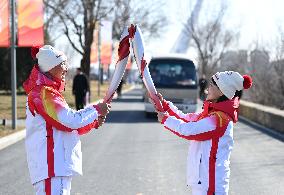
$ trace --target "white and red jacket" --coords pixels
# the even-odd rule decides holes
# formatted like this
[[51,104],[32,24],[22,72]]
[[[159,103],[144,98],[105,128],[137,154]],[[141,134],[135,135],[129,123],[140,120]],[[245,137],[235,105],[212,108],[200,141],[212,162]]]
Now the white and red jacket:
[[235,99],[217,103],[204,102],[204,109],[202,113],[193,113],[185,114],[180,111],[170,102],[164,101],[163,104],[164,110],[166,110],[168,114],[163,118],[162,123],[168,130],[181,137],[189,140],[189,148],[187,166],[187,184],[193,188],[200,188],[207,192],[208,195],[217,194],[227,194],[229,189],[229,182],[230,170],[229,166],[230,162],[230,155],[234,144],[233,137],[233,123],[237,121],[237,117],[239,102],[237,98]]
[[77,111],[70,108],[61,94],[64,88],[64,83],[50,78],[44,74],[40,72],[38,66],[35,65],[29,77],[24,83],[24,88],[27,94],[26,117],[26,137],[25,141],[28,165],[32,184],[45,179],[57,176],[70,176],[80,174],[82,174],[82,163],[81,144],[79,136],[88,132],[95,127],[99,114],[96,106],[91,106],[81,110]]

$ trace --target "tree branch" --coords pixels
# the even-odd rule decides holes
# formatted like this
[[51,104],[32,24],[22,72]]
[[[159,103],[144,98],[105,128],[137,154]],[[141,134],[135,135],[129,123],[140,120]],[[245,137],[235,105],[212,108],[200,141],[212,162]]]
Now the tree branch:
[[75,44],[70,37],[69,31],[68,29],[68,25],[66,23],[64,16],[65,16],[67,15],[61,12],[61,9],[59,9],[48,3],[45,4],[45,5],[52,9],[59,17],[62,22],[63,23],[65,28],[64,33],[67,37],[67,38],[71,45],[76,51],[82,55],[83,55],[83,53]]

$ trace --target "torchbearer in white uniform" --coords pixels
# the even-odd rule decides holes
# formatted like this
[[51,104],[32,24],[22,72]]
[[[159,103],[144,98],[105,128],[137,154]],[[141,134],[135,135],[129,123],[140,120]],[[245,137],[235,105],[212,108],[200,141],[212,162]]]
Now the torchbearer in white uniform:
[[229,71],[219,72],[212,76],[208,91],[208,95],[203,107],[203,112],[199,113],[191,113],[185,114],[180,111],[170,102],[163,99],[160,94],[160,99],[163,103],[164,112],[158,112],[158,120],[163,124],[165,128],[178,136],[188,140],[190,144],[189,148],[187,166],[187,185],[191,187],[193,195],[226,195],[229,193],[230,157],[234,142],[233,137],[233,127],[238,119],[239,100],[242,90],[250,88],[252,84],[252,78],[246,75],[242,76],[237,72]]
[[28,79],[24,82],[23,86],[27,94],[26,115],[26,137],[25,141],[28,165],[31,181],[35,189],[36,195],[69,195],[71,188],[71,181],[73,176],[82,174],[82,160],[80,135],[88,133],[91,129],[96,128],[104,123],[105,117],[109,112],[111,106],[106,103],[100,103],[96,105],[90,105],[84,109],[77,111],[70,108],[62,95],[65,85],[65,76],[68,69],[67,62],[67,58],[64,53],[49,45],[46,45],[40,48],[32,48],[32,56],[38,60],[38,64],[34,65]]

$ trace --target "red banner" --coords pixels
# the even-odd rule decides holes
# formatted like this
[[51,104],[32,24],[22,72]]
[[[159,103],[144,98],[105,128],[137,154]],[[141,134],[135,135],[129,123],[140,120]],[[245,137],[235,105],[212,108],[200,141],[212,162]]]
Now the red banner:
[[41,0],[18,0],[17,10],[18,16],[18,46],[23,47],[27,47],[35,45],[44,45],[44,31],[43,27],[44,23],[43,18],[43,1]]
[[[111,63],[112,55],[112,23],[108,21],[103,21],[101,22],[100,31],[100,36],[101,38],[100,43],[101,41],[100,50],[100,59],[104,69],[108,69],[108,67]],[[98,31],[97,28],[94,32],[94,39],[91,48],[91,63],[97,63],[98,59],[98,40],[99,34],[98,36]]]
[[9,38],[10,40],[10,36],[9,20],[9,0],[1,0],[0,3],[0,47],[9,47],[10,43]]
[[95,30],[93,34],[93,42],[91,46],[91,63],[97,63],[98,59],[98,30]]
[[103,43],[101,46],[101,64],[103,64],[105,70],[106,69],[107,69],[110,64],[111,64],[112,50],[112,44],[110,43]]

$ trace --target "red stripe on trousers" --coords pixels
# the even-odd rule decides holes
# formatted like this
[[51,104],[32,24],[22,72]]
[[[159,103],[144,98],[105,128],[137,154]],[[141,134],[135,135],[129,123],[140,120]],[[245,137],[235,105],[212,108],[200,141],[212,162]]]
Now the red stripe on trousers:
[[46,122],[47,134],[47,156],[48,172],[48,177],[50,178],[55,176],[54,169],[54,148],[53,131],[52,126],[47,123]]
[[46,180],[45,178],[45,189],[46,195],[51,195],[51,178],[47,178]]
[[215,191],[215,185],[216,165],[216,158],[218,147],[219,138],[213,138],[212,140],[212,144],[210,153],[209,162],[209,186],[208,190],[207,195],[214,195]]

